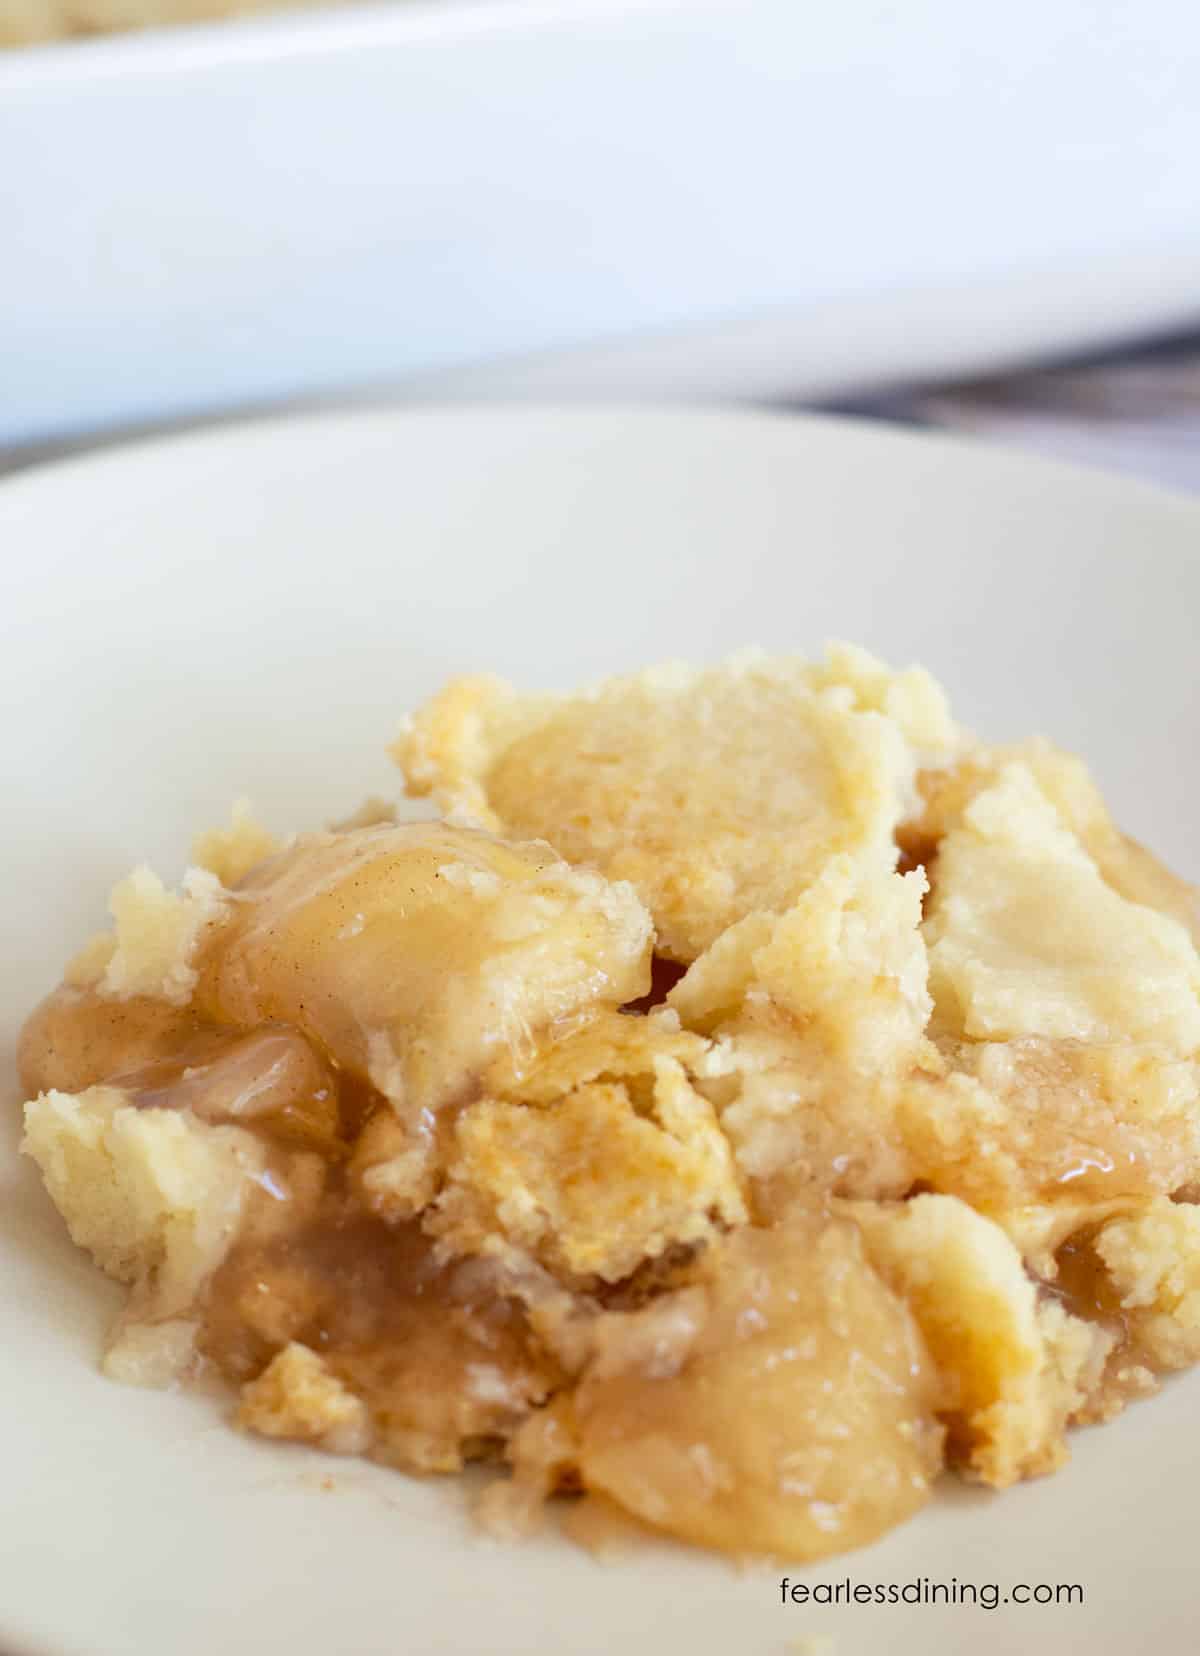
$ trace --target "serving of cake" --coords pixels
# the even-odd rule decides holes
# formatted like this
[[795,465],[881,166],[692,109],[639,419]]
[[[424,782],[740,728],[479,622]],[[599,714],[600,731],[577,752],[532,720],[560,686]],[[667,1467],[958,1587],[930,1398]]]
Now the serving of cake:
[[999,1489],[1063,1464],[1069,1425],[1107,1420],[1200,1354],[1200,916],[1196,893],[1115,827],[1083,763],[1042,741],[990,747],[960,728],[933,678],[835,645],[818,664],[745,653],[709,669],[670,664],[564,696],[526,694],[487,676],[454,681],[408,721],[393,750],[411,796],[432,798],[438,820],[407,820],[375,800],[337,827],[277,841],[239,805],[228,827],[203,834],[177,891],[139,867],[112,892],[113,930],[86,944],[22,1032],[25,1144],[75,1241],[130,1290],[103,1361],[114,1379],[161,1386],[208,1372],[231,1383],[241,1427],[425,1474],[493,1464],[480,1515],[494,1531],[527,1532],[558,1493],[713,1549],[810,1560],[866,1543],[920,1508],[944,1468]]

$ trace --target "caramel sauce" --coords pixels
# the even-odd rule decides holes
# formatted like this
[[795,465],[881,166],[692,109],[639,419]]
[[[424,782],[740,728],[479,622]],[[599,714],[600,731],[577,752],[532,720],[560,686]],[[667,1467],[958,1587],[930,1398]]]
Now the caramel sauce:
[[667,996],[684,975],[687,969],[684,965],[656,954],[651,960],[651,987],[646,994],[624,1005],[620,1011],[633,1014],[645,1014],[666,1002]]
[[213,1028],[194,1035],[178,1051],[132,1071],[113,1076],[110,1084],[127,1092],[136,1107],[186,1109],[204,1121],[242,1126],[283,1147],[315,1150],[328,1159],[337,1159],[346,1153],[345,1127],[341,1117],[339,1084],[332,1067],[322,1061],[299,1033],[282,1025],[268,1025],[246,1036]]
[[898,851],[897,870],[901,875],[923,867],[928,871],[936,860],[941,837],[926,832],[919,823],[908,822],[899,824],[894,835]]
[[102,1081],[123,1091],[135,1108],[183,1111],[205,1122],[237,1126],[265,1142],[271,1154],[252,1191],[239,1238],[206,1288],[198,1313],[202,1357],[235,1386],[255,1378],[293,1340],[309,1347],[368,1408],[371,1424],[370,1452],[377,1458],[416,1471],[453,1471],[466,1459],[495,1452],[530,1409],[544,1401],[563,1376],[530,1333],[522,1307],[500,1294],[478,1266],[441,1264],[417,1224],[390,1225],[362,1210],[342,1166],[369,1116],[389,1108],[373,1086],[338,1069],[292,1026],[272,1021],[246,1033],[148,999],[119,1000],[88,990],[60,989],[28,1024],[22,1043],[22,1067],[32,1092],[53,1085],[76,1091]]
[[448,1471],[499,1446],[533,1405],[543,1402],[562,1377],[532,1338],[521,1306],[499,1294],[473,1267],[441,1263],[416,1223],[392,1226],[362,1213],[335,1175],[314,1217],[263,1242],[245,1238],[237,1244],[211,1281],[202,1314],[201,1351],[234,1384],[255,1378],[282,1347],[295,1340],[315,1351],[370,1410],[374,1457],[414,1471]]
[[272,1022],[246,1034],[146,997],[121,1000],[67,987],[55,992],[29,1020],[20,1043],[22,1075],[31,1093],[54,1087],[77,1092],[102,1081],[124,1091],[135,1108],[181,1110],[209,1123],[236,1125],[264,1141],[273,1152],[252,1196],[241,1236],[209,1284],[201,1308],[201,1350],[213,1367],[235,1384],[254,1378],[287,1343],[297,1340],[317,1352],[370,1409],[375,1456],[419,1471],[454,1470],[466,1456],[489,1452],[560,1381],[558,1370],[533,1341],[520,1306],[496,1293],[467,1268],[440,1266],[418,1225],[389,1226],[357,1207],[340,1168],[368,1116],[387,1105],[371,1085],[336,1069],[296,1029]]
[[1086,1229],[1075,1234],[1059,1248],[1055,1256],[1058,1274],[1051,1290],[1073,1314],[1104,1327],[1117,1336],[1119,1344],[1127,1343],[1130,1335],[1129,1319],[1093,1246],[1094,1230]]
[[1105,1329],[1114,1339],[1098,1384],[1089,1393],[1087,1402],[1075,1418],[1079,1423],[1105,1421],[1120,1411],[1127,1403],[1154,1390],[1163,1368],[1138,1338],[1137,1319],[1125,1309],[1093,1245],[1095,1226],[1071,1237],[1056,1253],[1057,1278],[1043,1290],[1062,1302],[1070,1313]]
[[26,1021],[18,1042],[18,1068],[28,1097],[50,1089],[76,1093],[116,1075],[172,1056],[206,1027],[191,1009],[177,1008],[158,998],[142,997],[119,999],[99,995],[96,991],[63,985],[43,1000]]
[[248,1032],[149,997],[117,998],[64,985],[44,1000],[24,1025],[19,1048],[20,1077],[29,1096],[53,1089],[76,1093],[101,1083],[124,1090],[137,1108],[185,1109],[210,1123],[233,1123],[286,1148],[313,1148],[330,1160],[341,1160],[382,1098],[367,1082],[343,1072],[290,1025],[274,1021]]
[[347,1144],[353,1145],[360,1135],[369,1117],[378,1109],[389,1108],[381,1094],[367,1082],[343,1070],[337,1072],[337,1103],[342,1135]]

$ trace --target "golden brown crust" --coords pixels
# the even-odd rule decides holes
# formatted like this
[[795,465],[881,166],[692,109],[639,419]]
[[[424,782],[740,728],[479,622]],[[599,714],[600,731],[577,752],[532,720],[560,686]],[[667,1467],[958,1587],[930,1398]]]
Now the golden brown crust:
[[[854,691],[803,664],[748,655],[702,671],[675,664],[604,683],[574,698],[524,697],[495,679],[459,680],[418,713],[394,750],[414,794],[432,794],[441,808],[511,834],[548,839],[570,862],[595,865],[611,878],[631,881],[655,918],[660,952],[687,964],[730,926],[753,911],[787,907],[837,853],[883,870],[895,865],[893,832],[910,790],[916,753],[897,721],[857,702]],[[886,706],[887,692],[874,686],[871,701]]]
[[445,1187],[427,1216],[426,1228],[459,1254],[516,1248],[571,1283],[595,1277],[615,1283],[674,1248],[708,1242],[722,1226],[744,1224],[746,1210],[731,1150],[711,1104],[695,1087],[696,1077],[675,1054],[691,1050],[699,1061],[708,1043],[678,1033],[670,1020],[611,1015],[551,1048],[543,1065],[532,1065],[503,1097],[486,1096],[466,1107],[456,1121]]

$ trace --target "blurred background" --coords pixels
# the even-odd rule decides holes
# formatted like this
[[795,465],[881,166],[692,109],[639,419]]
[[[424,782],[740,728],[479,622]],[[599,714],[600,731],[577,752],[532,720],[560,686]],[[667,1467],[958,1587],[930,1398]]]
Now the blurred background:
[[0,471],[145,431],[334,401],[484,399],[687,401],[824,408],[965,431],[1192,489],[1200,488],[1200,13],[1193,0],[1017,0],[989,9],[940,0],[844,0],[818,9],[787,0],[383,0],[367,5],[216,0],[0,0]]

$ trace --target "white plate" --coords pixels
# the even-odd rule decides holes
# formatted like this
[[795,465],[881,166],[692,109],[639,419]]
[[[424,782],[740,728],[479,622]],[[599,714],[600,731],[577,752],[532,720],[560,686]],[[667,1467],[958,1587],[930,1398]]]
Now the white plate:
[[[193,832],[246,791],[278,827],[319,822],[391,780],[381,751],[401,711],[456,669],[491,666],[528,684],[560,684],[677,652],[703,658],[751,640],[788,651],[847,634],[898,660],[924,659],[952,686],[963,717],[998,738],[1040,729],[1089,754],[1122,819],[1194,877],[1200,874],[1195,618],[1200,609],[1200,511],[1154,491],[948,442],[841,424],[747,416],[528,412],[336,416],[215,432],[46,470],[0,487],[0,544],[6,552],[0,673],[5,710],[3,1049],[72,946],[100,919],[106,886],[140,856],[175,873]],[[930,1509],[874,1547],[793,1580],[1080,1584],[1083,1607],[783,1607],[775,1568],[739,1575],[714,1558],[662,1546],[604,1568],[562,1542],[503,1548],[472,1533],[455,1489],[234,1435],[207,1397],[136,1392],[103,1380],[94,1361],[117,1295],[69,1244],[29,1165],[15,1163],[16,1117],[9,1114],[0,1157],[0,1645],[72,1656],[446,1652],[782,1652],[802,1634],[835,1633],[838,1655],[1151,1650],[1162,1656],[1194,1650],[1194,1492],[1200,1477],[1200,1376],[1183,1378],[1106,1430],[1079,1434],[1068,1471],[996,1498],[950,1485]]]
[[393,0],[268,19],[0,53],[0,443],[380,384],[442,396],[813,396],[902,378],[958,375],[1031,353],[1069,350],[1195,318],[1200,271],[1195,155],[1200,154],[1200,13],[1192,0],[1097,7],[1096,0],[1013,0],[985,7],[954,0],[838,0]]

